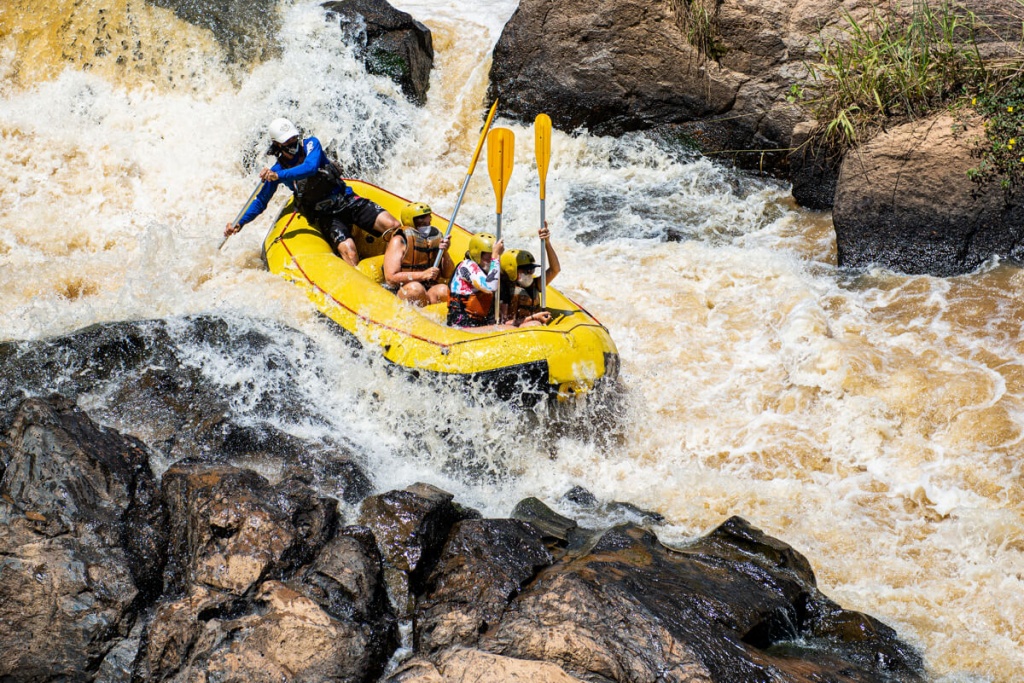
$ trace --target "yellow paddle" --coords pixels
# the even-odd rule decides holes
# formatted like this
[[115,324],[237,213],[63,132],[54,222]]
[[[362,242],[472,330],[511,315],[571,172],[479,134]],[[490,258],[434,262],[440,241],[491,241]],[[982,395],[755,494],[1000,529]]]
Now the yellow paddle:
[[[501,241],[501,221],[503,197],[513,169],[514,159],[514,135],[511,130],[504,128],[495,128],[488,134],[488,168],[496,199],[496,241]],[[499,265],[499,284],[498,289],[495,293],[495,322],[500,323],[499,311],[500,295],[500,262]]]
[[[551,131],[552,124],[548,115],[541,113],[535,119],[535,146],[536,160],[539,177],[540,221],[541,228],[545,227],[545,200],[546,178],[550,157]],[[547,268],[546,249],[546,240],[542,239],[540,248],[541,252],[541,308],[546,307],[546,272]]]
[[[495,115],[498,104],[497,98],[492,105],[486,120],[461,189],[444,234],[445,238],[448,238],[455,222],[455,219],[462,202],[470,180],[475,169],[478,159],[492,122]],[[443,252],[439,250],[434,263],[435,268],[439,267],[443,256]]]
[[[235,226],[248,209],[257,195],[264,185],[264,181],[261,180],[257,185],[249,197],[247,201],[232,223]],[[231,235],[226,235],[220,243],[218,247],[218,251],[221,250],[226,243],[230,236]]]

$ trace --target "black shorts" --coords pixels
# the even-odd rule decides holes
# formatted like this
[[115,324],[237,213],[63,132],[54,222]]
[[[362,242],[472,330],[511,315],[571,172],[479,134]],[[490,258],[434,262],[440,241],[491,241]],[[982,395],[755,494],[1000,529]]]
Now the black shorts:
[[351,201],[347,203],[341,208],[333,211],[313,212],[306,217],[312,223],[318,227],[335,250],[340,243],[352,238],[352,224],[357,226],[368,233],[375,234],[374,225],[378,216],[385,210],[375,203],[360,197],[353,197]]

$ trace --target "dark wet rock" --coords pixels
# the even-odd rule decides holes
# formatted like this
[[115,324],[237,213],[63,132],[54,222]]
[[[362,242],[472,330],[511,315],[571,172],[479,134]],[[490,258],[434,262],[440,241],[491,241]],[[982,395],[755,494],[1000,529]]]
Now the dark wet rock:
[[55,397],[48,400],[30,399],[23,402],[12,421],[9,439],[3,451],[4,469],[0,489],[0,678],[15,680],[82,679],[97,668],[118,641],[128,637],[140,609],[159,592],[166,537],[165,512],[142,443],[97,426],[67,399]]
[[302,574],[303,591],[315,599],[336,617],[368,621],[383,617],[392,621],[383,576],[383,561],[373,535],[366,527],[350,526],[342,529],[324,548],[317,558]]
[[170,516],[170,548],[166,576],[167,591],[178,594],[196,584],[241,596],[249,593],[259,581],[294,567],[312,558],[333,534],[337,521],[336,502],[320,497],[300,482],[289,480],[275,487],[255,472],[222,465],[183,462],[173,465],[163,476],[163,488]]
[[150,4],[171,10],[181,19],[197,26],[210,30],[214,36],[225,48],[230,61],[243,62],[260,61],[276,55],[277,48],[275,40],[279,27],[278,0],[145,0]]
[[400,617],[411,614],[413,608],[412,595],[419,593],[453,526],[464,519],[479,518],[479,513],[461,507],[453,502],[453,495],[428,484],[418,483],[401,490],[395,490],[367,498],[363,501],[358,523],[369,528],[373,534],[384,559],[385,577],[390,595]]
[[[680,681],[764,682],[775,681],[923,681],[920,658],[885,625],[861,614],[843,609],[817,591],[809,564],[797,551],[734,517],[707,536],[679,551],[664,547],[650,531],[624,524],[592,536],[587,544],[570,548],[563,557],[547,560],[540,535],[526,524],[511,528],[508,521],[469,521],[458,524],[433,574],[417,615],[417,655],[388,680],[397,682],[456,681],[465,671],[484,672],[485,666],[519,668],[550,664],[551,680]],[[473,583],[474,575],[488,578],[479,585]]]
[[518,503],[511,514],[512,519],[528,522],[541,532],[543,536],[565,542],[569,539],[570,533],[578,527],[575,521],[557,513],[534,496],[523,500]]
[[842,158],[839,152],[822,147],[811,138],[815,125],[811,123],[801,123],[795,127],[791,143],[793,150],[789,156],[789,177],[792,183],[792,196],[800,206],[815,210],[829,210],[833,207]]
[[570,490],[563,494],[563,498],[567,501],[581,507],[594,507],[598,505],[598,500],[596,496],[588,490],[580,486],[573,486]]
[[554,563],[554,558],[545,545],[543,535],[531,524],[514,520],[467,520],[456,525],[428,582],[425,594],[417,603],[415,639],[418,653],[430,654],[452,645],[473,645],[482,633],[499,623],[510,602],[540,569]]
[[[370,491],[369,479],[355,462],[356,453],[346,444],[305,440],[288,434],[274,425],[283,421],[316,422],[318,418],[287,386],[219,385],[194,361],[197,354],[223,357],[259,370],[287,369],[294,363],[274,342],[274,338],[294,338],[298,333],[278,325],[251,321],[230,322],[213,316],[95,325],[61,337],[39,341],[0,343],[0,422],[27,396],[44,396],[55,391],[86,404],[95,419],[142,440],[166,462],[188,458],[234,464],[273,462],[296,465],[310,471],[324,492],[354,504]],[[244,391],[250,406],[245,415],[234,416],[230,401]]]
[[324,3],[323,7],[340,18],[343,30],[356,36],[361,46],[360,53],[369,73],[389,77],[398,84],[409,99],[420,105],[425,104],[434,55],[430,30],[407,13],[397,9],[384,0],[342,0]]
[[972,157],[972,142],[983,135],[980,121],[968,122],[962,133],[954,133],[955,119],[945,113],[896,127],[870,140],[843,160],[833,211],[839,266],[858,267],[877,265],[903,273],[948,276],[973,271],[994,255],[1024,263],[1024,192],[1008,196],[996,182],[977,184],[967,180],[967,170],[978,166],[978,159]]

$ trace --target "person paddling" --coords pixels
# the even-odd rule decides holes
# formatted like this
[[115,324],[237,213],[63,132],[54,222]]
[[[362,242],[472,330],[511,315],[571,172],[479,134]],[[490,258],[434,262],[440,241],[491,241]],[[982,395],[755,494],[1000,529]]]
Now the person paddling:
[[351,232],[353,223],[368,233],[380,235],[389,230],[402,228],[400,222],[377,204],[356,195],[344,181],[337,164],[327,156],[317,138],[311,136],[303,139],[295,125],[289,119],[279,118],[271,122],[268,131],[272,142],[267,152],[279,160],[271,167],[262,169],[259,175],[264,184],[243,215],[235,222],[227,224],[224,232],[225,238],[239,231],[263,212],[281,183],[294,192],[297,209],[310,224],[318,228],[337,254],[353,267],[359,263],[359,257]]

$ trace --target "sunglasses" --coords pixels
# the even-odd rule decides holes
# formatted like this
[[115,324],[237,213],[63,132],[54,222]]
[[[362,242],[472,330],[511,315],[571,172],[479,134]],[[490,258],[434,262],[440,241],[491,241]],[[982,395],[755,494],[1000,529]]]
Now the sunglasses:
[[284,143],[273,142],[268,150],[268,154],[279,156],[283,153],[287,153],[291,155],[296,155],[299,151],[301,146],[301,142],[297,136],[291,140]]

